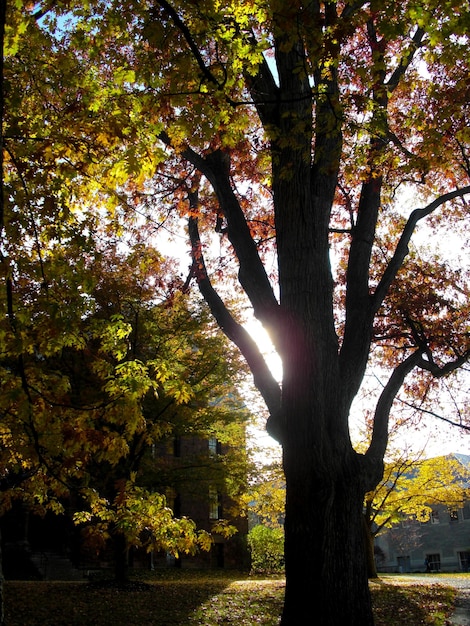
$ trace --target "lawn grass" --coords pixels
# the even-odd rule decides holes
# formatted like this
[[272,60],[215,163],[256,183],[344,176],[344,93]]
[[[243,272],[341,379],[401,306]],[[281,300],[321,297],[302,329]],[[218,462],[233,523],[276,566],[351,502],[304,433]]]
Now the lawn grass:
[[[5,585],[6,626],[153,626],[186,625],[212,626],[224,624],[277,626],[281,612],[284,581],[277,579],[261,580],[244,575],[224,572],[217,575],[211,572],[201,573],[183,571],[172,575],[145,577],[145,580],[137,581],[128,589],[117,588],[113,585],[79,582],[21,582],[7,581]],[[388,577],[371,583],[371,589],[377,626],[423,626],[443,626],[452,609],[456,591],[442,585],[421,583]]]

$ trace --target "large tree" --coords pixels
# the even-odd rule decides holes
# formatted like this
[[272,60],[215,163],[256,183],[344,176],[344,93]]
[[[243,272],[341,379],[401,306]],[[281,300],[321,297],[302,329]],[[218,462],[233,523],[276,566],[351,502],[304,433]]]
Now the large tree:
[[[463,197],[469,192],[468,100],[468,13],[461,2],[293,2],[144,0],[129,3],[59,2],[31,9],[37,13],[23,18],[32,40],[42,28],[51,59],[30,59],[31,91],[18,94],[11,106],[23,107],[32,100],[45,130],[34,137],[48,159],[55,143],[63,147],[62,168],[77,160],[79,178],[94,173],[95,200],[124,213],[136,208],[156,220],[174,206],[179,216],[188,215],[193,260],[192,273],[222,330],[237,344],[251,368],[255,382],[269,410],[268,430],[282,443],[287,492],[285,532],[286,590],[282,624],[368,625],[373,623],[367,580],[362,522],[363,497],[381,480],[391,406],[400,390],[430,400],[438,382],[449,378],[469,357],[467,268],[464,257],[450,256],[447,261],[430,251],[420,253],[410,245],[419,224],[427,222],[426,238],[452,233],[454,250],[469,214]],[[233,276],[223,265],[206,265],[204,237],[211,227],[221,234],[238,263],[238,282],[258,320],[266,327],[283,364],[282,387],[273,377],[254,341],[229,311],[210,278],[214,270],[228,282]],[[368,362],[373,357],[388,378],[375,401],[368,451],[359,454],[352,446],[349,431],[351,407],[362,386]],[[52,105],[40,104],[42,79],[53,94]],[[276,269],[262,264],[275,240]],[[11,138],[28,129],[18,115]],[[67,98],[59,105],[65,85],[50,87],[55,79],[67,83]],[[20,76],[24,70],[25,51],[15,62]],[[119,145],[112,161],[108,150]]]

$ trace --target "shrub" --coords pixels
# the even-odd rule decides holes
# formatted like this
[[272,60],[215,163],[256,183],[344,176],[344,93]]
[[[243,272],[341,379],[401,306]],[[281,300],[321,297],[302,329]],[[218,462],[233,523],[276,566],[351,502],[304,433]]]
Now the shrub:
[[248,535],[248,543],[251,554],[251,566],[252,572],[265,574],[282,573],[284,570],[284,534],[282,528],[270,528],[262,525],[258,525],[251,529]]

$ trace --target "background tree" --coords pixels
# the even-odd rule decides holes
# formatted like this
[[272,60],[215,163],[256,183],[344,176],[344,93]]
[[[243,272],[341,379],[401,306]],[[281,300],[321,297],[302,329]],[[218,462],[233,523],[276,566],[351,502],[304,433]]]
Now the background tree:
[[444,504],[451,508],[463,508],[466,496],[466,486],[468,478],[468,470],[456,457],[450,456],[419,460],[406,458],[402,455],[398,455],[386,463],[383,478],[374,490],[365,495],[364,515],[367,532],[367,550],[369,577],[377,577],[377,572],[374,551],[374,538],[408,518],[413,518],[424,523],[430,519],[433,505]]
[[[188,214],[194,276],[219,325],[245,356],[270,413],[268,428],[282,444],[287,493],[285,532],[286,592],[282,624],[302,623],[367,625],[373,622],[367,583],[362,512],[363,498],[381,479],[391,405],[399,392],[430,400],[434,382],[446,380],[468,360],[468,268],[466,262],[410,253],[411,238],[426,217],[430,234],[461,233],[469,215],[463,197],[469,193],[468,110],[468,12],[460,5],[366,2],[291,3],[277,2],[159,2],[155,3],[56,3],[38,26],[24,14],[25,32],[43,39],[43,46],[71,84],[70,99],[61,109],[71,134],[57,137],[58,145],[79,146],[86,173],[96,172],[96,200],[124,215],[132,203],[155,218],[175,206],[179,216]],[[206,263],[202,239],[210,228],[223,234],[236,258],[239,283],[255,315],[268,330],[283,363],[282,393],[252,339],[234,318],[209,279],[221,265]],[[349,432],[350,410],[371,358],[379,362],[389,378],[377,399],[369,447],[362,455],[352,447]],[[272,272],[263,265],[263,253],[275,237],[277,264]],[[43,102],[35,102],[38,120],[55,121]],[[44,82],[46,63],[33,65]],[[417,285],[416,277],[426,277],[424,288]],[[72,15],[66,31],[60,27]]]
[[[243,489],[246,458],[242,442],[247,413],[226,381],[244,375],[240,362],[227,360],[226,345],[216,337],[201,307],[191,307],[180,279],[150,244],[140,242],[153,233],[134,221],[132,250],[129,243],[130,222],[124,235],[120,218],[114,211],[116,195],[105,205],[99,201],[98,171],[109,182],[102,165],[109,163],[111,180],[116,181],[119,147],[89,125],[90,115],[76,115],[74,100],[79,100],[86,77],[73,60],[74,52],[48,59],[52,39],[37,24],[41,11],[34,16],[11,10],[7,26],[6,61],[2,94],[8,93],[7,113],[2,107],[3,154],[2,183],[2,268],[3,273],[1,338],[2,422],[2,512],[18,498],[34,513],[62,512],[70,497],[84,509],[75,513],[76,523],[86,523],[89,536],[114,539],[120,546],[116,575],[126,577],[126,546],[141,545],[144,528],[149,547],[188,553],[200,547],[208,550],[212,540],[207,530],[197,529],[192,520],[175,518],[165,499],[165,482],[156,482],[157,467],[154,461],[152,484],[144,486],[139,471],[143,456],[163,438],[189,432],[193,436],[217,436],[237,448],[223,460],[206,459],[206,481],[216,473],[218,482],[235,500]],[[229,536],[235,529],[221,521],[210,529]],[[47,78],[55,64],[54,80]],[[28,31],[27,44],[19,36]]]
[[[127,410],[122,410],[122,421],[105,428],[126,432],[127,451],[115,464],[96,457],[88,469],[88,486],[101,496],[88,511],[76,514],[75,519],[87,523],[87,530],[97,546],[103,547],[109,535],[119,548],[116,554],[117,575],[121,579],[127,578],[127,547],[142,545],[144,534],[148,550],[164,550],[176,556],[180,553],[193,553],[198,547],[211,548],[210,531],[228,537],[237,529],[221,519],[209,527],[196,530],[194,522],[184,519],[174,520],[169,508],[174,506],[163,495],[171,490],[178,493],[191,482],[199,500],[207,503],[210,487],[217,487],[219,492],[230,496],[233,510],[224,512],[231,518],[242,515],[241,496],[246,488],[247,460],[244,433],[249,416],[232,383],[243,379],[244,369],[238,359],[227,359],[227,345],[216,336],[204,309],[190,305],[187,298],[164,280],[164,262],[149,246],[143,249],[139,246],[130,252],[118,254],[110,246],[93,264],[95,284],[92,294],[97,306],[95,317],[110,319],[120,315],[129,326],[128,352],[120,367],[136,358],[140,368],[154,368],[156,380],[153,392],[143,396],[139,409],[142,425],[134,432],[127,431],[132,419]],[[184,437],[198,438],[207,441],[214,438],[225,444],[223,457],[206,452],[183,460],[190,470],[180,464],[170,470],[168,462],[168,448],[173,449],[173,441]],[[139,387],[139,371],[131,369],[128,373],[131,384]],[[88,366],[82,362],[78,370],[81,379]],[[164,510],[157,515],[156,502],[162,502]],[[89,396],[90,382],[81,392]],[[174,511],[177,518],[182,514]]]
[[250,529],[248,536],[248,541],[251,557],[251,571],[256,574],[262,574],[266,575],[284,573],[284,533],[282,527],[272,527],[259,524]]
[[[158,480],[158,458],[151,459],[153,481],[149,482],[149,463],[142,474],[142,459],[164,439],[184,434],[206,438],[216,435],[234,448],[221,464],[207,455],[200,467],[200,485],[205,472],[206,492],[210,478],[227,492],[227,482],[234,502],[245,486],[246,462],[243,434],[247,413],[226,381],[241,376],[244,368],[219,353],[223,344],[216,338],[204,312],[189,309],[187,298],[177,291],[174,298],[161,290],[165,287],[163,260],[149,247],[118,254],[112,245],[97,253],[90,250],[79,275],[70,244],[65,255],[48,256],[43,248],[43,272],[49,279],[47,299],[36,298],[29,309],[29,321],[24,308],[23,338],[35,342],[33,355],[23,355],[24,380],[9,364],[15,361],[11,346],[5,346],[6,361],[3,372],[5,413],[2,436],[5,445],[4,471],[22,478],[3,494],[2,505],[6,508],[17,497],[35,513],[49,509],[63,513],[64,498],[82,501],[83,510],[75,512],[76,523],[86,523],[87,537],[103,547],[110,538],[116,546],[116,576],[120,581],[127,579],[127,547],[142,545],[144,533],[148,549],[163,549],[174,554],[193,552],[199,547],[211,548],[210,530],[228,536],[237,529],[220,521],[216,528],[197,530],[193,521],[174,517],[163,495],[168,486],[162,477]],[[55,321],[55,307],[47,304],[57,290],[68,303],[65,325],[63,311]],[[27,394],[28,423],[14,400]],[[86,299],[82,289],[74,296],[77,282],[89,286]],[[31,277],[23,275],[23,284],[31,290]],[[23,475],[17,467],[29,468],[29,475]],[[65,271],[64,267],[74,267],[73,277]],[[61,276],[56,286],[54,276]]]
[[250,500],[250,509],[259,523],[272,528],[278,528],[283,526],[285,511],[285,481],[281,463],[273,462],[266,466],[258,468],[257,479],[251,487],[249,496]]
[[285,512],[285,482],[281,462],[272,461],[263,465],[259,464],[253,477],[253,483],[247,493],[249,512],[252,522],[252,526],[248,535],[248,543],[251,555],[251,568],[253,572],[269,574],[284,573],[284,532],[283,528]]

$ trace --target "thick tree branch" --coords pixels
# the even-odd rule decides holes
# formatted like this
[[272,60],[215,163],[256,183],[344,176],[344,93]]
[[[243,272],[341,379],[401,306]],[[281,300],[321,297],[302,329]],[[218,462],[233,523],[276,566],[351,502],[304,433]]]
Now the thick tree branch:
[[369,154],[370,177],[363,184],[359,201],[357,221],[352,231],[352,235],[347,274],[346,322],[341,357],[341,364],[343,375],[352,397],[356,392],[366,366],[372,335],[373,318],[378,309],[376,300],[371,300],[369,292],[369,278],[371,255],[381,200],[382,174],[377,164],[377,157],[384,152],[391,137],[388,125],[388,115],[387,111],[389,94],[395,90],[411,63],[424,35],[424,31],[420,27],[416,29],[409,48],[404,53],[398,65],[387,80],[386,75],[386,52],[387,42],[383,38],[379,40],[373,21],[369,19],[367,27],[372,63],[374,108],[372,124],[377,133],[371,138]]
[[[188,146],[182,153],[182,157],[192,164],[211,184],[217,196],[219,204],[227,223],[227,235],[236,253],[239,263],[239,280],[251,303],[256,317],[265,327],[269,333],[276,348],[279,349],[282,341],[282,335],[280,324],[279,306],[272,287],[245,218],[243,211],[231,185],[230,178],[230,158],[228,154],[218,150],[203,158]],[[163,132],[159,138],[167,145],[171,146],[171,139]]]
[[393,92],[398,86],[401,80],[411,63],[417,51],[422,44],[425,32],[422,28],[418,27],[411,39],[411,45],[402,57],[396,69],[394,70],[385,84],[389,92]]
[[377,404],[374,417],[374,422],[371,443],[365,455],[365,459],[370,466],[372,473],[370,477],[371,483],[371,489],[373,489],[381,477],[374,472],[383,472],[383,458],[385,454],[388,443],[388,427],[390,411],[393,403],[406,377],[418,364],[422,357],[420,351],[416,351],[407,357],[401,364],[396,367],[382,391]]
[[381,394],[376,407],[372,437],[371,443],[365,457],[374,472],[382,462],[388,443],[388,424],[391,407],[407,375],[416,367],[429,371],[434,377],[443,377],[456,370],[470,359],[470,350],[461,356],[440,367],[424,358],[422,349],[418,349],[404,360],[400,365],[396,367]]
[[245,81],[263,126],[267,131],[271,126],[278,125],[280,91],[276,83],[271,70],[264,56],[260,64],[259,64],[257,73],[254,77],[247,73],[245,75]]
[[405,258],[409,251],[408,246],[418,222],[432,213],[445,203],[455,198],[470,194],[470,185],[445,194],[437,198],[425,207],[417,209],[412,212],[404,229],[395,250],[394,254],[387,267],[373,295],[372,302],[372,311],[374,315],[377,312],[382,304],[387,294],[389,288],[401,267]]
[[212,183],[218,198],[220,206],[227,222],[227,236],[233,246],[239,262],[239,281],[253,306],[255,316],[261,321],[271,335],[276,348],[280,348],[279,306],[272,287],[263,264],[259,256],[258,250],[239,202],[233,190],[230,180],[230,161],[228,155],[220,151],[216,151],[208,156],[206,160],[212,173]]
[[257,345],[251,336],[242,325],[237,322],[230,313],[222,300],[213,287],[208,276],[202,252],[198,228],[197,218],[190,217],[188,227],[191,244],[193,261],[193,272],[196,278],[199,289],[210,309],[219,326],[225,334],[240,350],[247,362],[253,374],[254,383],[265,401],[270,413],[270,420],[268,424],[268,430],[276,438],[275,425],[278,421],[280,411],[281,395],[280,387],[268,367]]
[[371,126],[376,131],[370,136],[368,155],[368,164],[370,173],[362,185],[358,206],[356,223],[353,229],[347,269],[346,318],[343,341],[340,357],[340,364],[347,391],[351,400],[359,388],[367,363],[372,337],[373,316],[369,292],[369,281],[370,265],[381,199],[383,177],[379,161],[387,146],[388,118],[388,94],[385,86],[386,70],[385,56],[386,52],[386,43],[384,39],[378,39],[374,21],[370,18],[367,22],[367,32],[370,49],[371,64],[373,111]]
[[467,350],[466,352],[455,359],[442,366],[440,366],[432,360],[422,357],[417,365],[421,368],[431,373],[434,378],[442,378],[462,367],[470,358],[470,350]]

